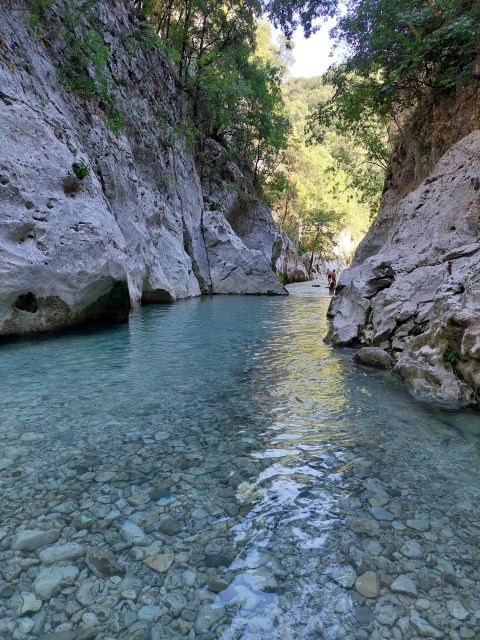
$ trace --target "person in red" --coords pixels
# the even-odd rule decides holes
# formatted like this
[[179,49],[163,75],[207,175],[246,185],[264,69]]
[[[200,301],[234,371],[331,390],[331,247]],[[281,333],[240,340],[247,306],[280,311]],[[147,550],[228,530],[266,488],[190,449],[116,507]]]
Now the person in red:
[[330,287],[331,282],[333,274],[331,270],[329,269],[328,269],[326,274],[327,276],[328,286]]

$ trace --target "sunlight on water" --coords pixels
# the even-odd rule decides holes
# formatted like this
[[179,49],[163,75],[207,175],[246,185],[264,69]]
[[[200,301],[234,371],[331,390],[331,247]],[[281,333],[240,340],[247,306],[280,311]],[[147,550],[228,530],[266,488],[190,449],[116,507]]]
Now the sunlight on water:
[[[146,308],[132,315],[130,324],[99,332],[75,333],[2,345],[0,350],[1,508],[0,638],[38,638],[43,633],[88,627],[92,638],[265,640],[326,639],[474,638],[480,622],[478,546],[480,539],[480,417],[474,412],[455,414],[434,410],[413,402],[393,376],[354,366],[350,350],[336,351],[325,345],[327,299],[309,286],[293,286],[289,298],[219,297]],[[22,530],[42,529],[45,540],[22,547]]]

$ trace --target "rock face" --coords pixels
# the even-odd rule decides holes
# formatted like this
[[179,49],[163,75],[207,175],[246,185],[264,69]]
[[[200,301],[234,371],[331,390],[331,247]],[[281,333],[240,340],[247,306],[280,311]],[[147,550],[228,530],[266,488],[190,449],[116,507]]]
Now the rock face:
[[[177,126],[183,122],[188,126],[188,111],[171,67],[159,51],[128,46],[127,32],[139,36],[140,24],[126,0],[101,1],[94,5],[111,55],[108,63],[118,107],[125,121],[117,136],[110,130],[101,99],[82,99],[63,85],[56,70],[66,65],[62,28],[62,0],[56,0],[47,28],[47,41],[36,39],[26,26],[24,3],[7,3],[0,26],[0,145],[2,149],[0,164],[0,335],[19,334],[58,328],[89,321],[126,321],[131,305],[175,300],[204,293],[286,293],[273,270],[282,250],[283,236],[276,227],[266,206],[260,201],[246,175],[233,162],[226,162],[226,151],[214,141],[207,141],[201,163],[193,156]],[[83,163],[88,173],[82,177],[73,167]]]
[[427,177],[410,192],[402,196],[393,186],[386,192],[378,217],[357,251],[350,268],[341,274],[336,296],[332,301],[328,315],[333,319],[329,338],[337,345],[364,344],[388,349],[398,360],[395,369],[416,396],[456,406],[462,406],[478,402],[480,390],[480,324],[478,318],[480,303],[480,130],[475,130],[454,144],[438,161]]

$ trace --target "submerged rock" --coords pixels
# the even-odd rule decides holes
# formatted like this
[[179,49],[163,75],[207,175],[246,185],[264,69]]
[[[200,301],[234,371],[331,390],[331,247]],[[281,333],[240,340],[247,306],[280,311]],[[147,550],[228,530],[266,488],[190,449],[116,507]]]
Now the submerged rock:
[[33,551],[57,541],[60,536],[60,531],[55,529],[47,530],[42,530],[36,529],[34,530],[27,530],[19,532],[12,538],[11,547],[14,550],[26,551],[27,552]]
[[357,351],[354,357],[356,362],[362,364],[377,368],[388,369],[392,367],[392,360],[390,355],[385,350],[375,347],[363,347]]

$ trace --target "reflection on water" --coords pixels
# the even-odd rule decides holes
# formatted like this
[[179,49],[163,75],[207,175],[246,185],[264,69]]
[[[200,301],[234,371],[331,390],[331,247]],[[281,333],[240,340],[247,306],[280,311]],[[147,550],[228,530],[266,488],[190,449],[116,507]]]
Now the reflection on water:
[[414,403],[391,376],[353,366],[350,351],[334,351],[323,343],[327,300],[309,286],[295,286],[289,299],[220,297],[147,308],[133,315],[129,326],[3,345],[0,354],[1,503],[0,546],[0,638],[34,638],[55,630],[59,639],[83,637],[129,640],[194,638],[232,640],[327,639],[475,638],[480,619],[478,545],[480,538],[480,419],[476,413],[448,414]]

